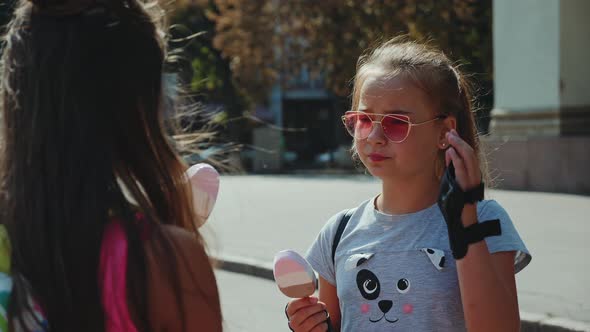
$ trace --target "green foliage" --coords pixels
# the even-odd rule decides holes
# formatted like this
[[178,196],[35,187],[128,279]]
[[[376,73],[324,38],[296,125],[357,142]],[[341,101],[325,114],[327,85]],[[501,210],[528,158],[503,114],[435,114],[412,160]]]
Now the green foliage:
[[235,125],[229,123],[227,119],[240,117],[243,111],[248,108],[247,99],[235,84],[228,60],[222,57],[220,51],[213,47],[213,38],[215,34],[215,23],[207,17],[207,13],[216,11],[215,4],[211,1],[200,0],[202,1],[180,1],[172,8],[170,18],[170,51],[174,59],[175,67],[171,69],[178,73],[183,83],[189,90],[196,100],[206,104],[214,104],[223,105],[224,111],[216,115],[212,121],[218,124],[224,125],[231,139],[240,141],[241,129]]
[[191,82],[191,91],[196,92],[214,94],[215,92],[222,91],[224,86],[224,82],[219,69],[219,65],[217,62],[222,61],[212,51],[212,50],[206,47],[201,47],[199,53],[192,62],[193,75]]
[[316,76],[321,75],[329,89],[337,95],[345,96],[350,93],[350,80],[354,75],[357,59],[368,47],[400,34],[407,34],[416,39],[429,39],[452,57],[465,65],[465,71],[475,74],[476,83],[486,91],[491,90],[492,69],[491,0],[329,0],[317,1],[295,0],[285,1],[263,0],[215,0],[218,11],[209,17],[216,23],[214,44],[230,62],[233,75],[239,87],[255,100],[260,100],[267,96],[273,83],[280,77],[283,84],[298,76],[303,65]]

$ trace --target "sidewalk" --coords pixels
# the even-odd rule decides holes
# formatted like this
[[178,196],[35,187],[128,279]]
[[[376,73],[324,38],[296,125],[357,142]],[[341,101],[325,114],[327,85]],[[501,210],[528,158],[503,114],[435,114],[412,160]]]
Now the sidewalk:
[[[237,176],[223,177],[218,203],[204,233],[213,255],[238,262],[249,261],[249,265],[257,265],[269,267],[276,252],[289,248],[304,253],[324,223],[332,214],[356,204],[378,193],[380,185],[375,180],[361,176]],[[590,246],[586,244],[590,234],[590,197],[556,194],[502,191],[491,191],[488,196],[500,202],[510,214],[517,228],[533,256],[533,261],[526,269],[517,275],[520,307],[523,312],[532,314],[523,314],[524,319],[553,323],[568,321],[560,325],[575,325],[572,321],[582,322],[582,326],[590,325],[590,284],[590,267],[584,253]],[[267,273],[263,267],[260,273]]]
[[277,288],[272,281],[235,273],[218,270],[216,276],[219,288],[222,311],[224,323],[223,328],[223,332],[270,332],[289,331],[286,327],[286,318],[283,312],[284,307],[288,300]]

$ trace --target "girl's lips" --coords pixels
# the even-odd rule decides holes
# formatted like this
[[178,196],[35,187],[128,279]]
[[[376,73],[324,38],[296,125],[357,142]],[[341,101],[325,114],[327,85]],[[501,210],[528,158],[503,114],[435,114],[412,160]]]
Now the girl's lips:
[[371,154],[368,155],[368,156],[371,161],[376,162],[377,162],[383,161],[390,158],[379,154],[373,153]]

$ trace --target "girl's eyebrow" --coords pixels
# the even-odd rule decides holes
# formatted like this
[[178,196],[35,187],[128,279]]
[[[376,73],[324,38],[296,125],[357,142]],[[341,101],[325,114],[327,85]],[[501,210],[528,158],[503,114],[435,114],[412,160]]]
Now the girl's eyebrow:
[[393,109],[395,110],[386,110],[385,113],[388,114],[405,114],[403,115],[413,114],[413,112],[404,110]]
[[[398,114],[409,115],[414,113],[409,111],[404,110],[395,109],[391,110],[387,110],[383,112],[386,114]],[[366,113],[374,113],[371,109],[367,108],[360,108],[357,110]]]

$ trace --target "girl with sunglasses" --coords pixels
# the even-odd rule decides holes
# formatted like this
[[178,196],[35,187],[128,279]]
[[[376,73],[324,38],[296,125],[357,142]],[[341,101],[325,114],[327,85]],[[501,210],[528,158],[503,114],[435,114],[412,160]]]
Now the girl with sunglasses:
[[385,43],[359,59],[353,91],[352,109],[342,117],[345,128],[353,138],[353,151],[371,174],[381,180],[382,192],[352,209],[336,214],[325,225],[308,251],[306,258],[319,275],[319,297],[310,297],[291,301],[286,308],[290,328],[298,332],[335,330],[352,331],[518,331],[520,324],[515,275],[530,262],[531,257],[506,212],[497,201],[483,199],[483,183],[486,178],[473,113],[470,90],[466,78],[442,52],[422,44],[398,38]]

